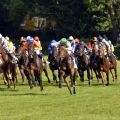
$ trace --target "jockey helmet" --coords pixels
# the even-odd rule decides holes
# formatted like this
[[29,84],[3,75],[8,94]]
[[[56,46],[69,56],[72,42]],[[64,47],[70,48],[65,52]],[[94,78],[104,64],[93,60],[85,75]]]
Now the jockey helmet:
[[57,41],[56,40],[52,40],[51,43],[56,43]]
[[21,37],[20,42],[26,42],[26,39],[23,37]]
[[67,43],[67,39],[66,38],[62,38],[60,41],[60,44],[66,44]]
[[35,41],[34,40],[31,36],[30,39],[28,41],[29,44],[31,44]]
[[74,40],[73,36],[69,36],[68,40],[71,41],[73,41]]
[[27,36],[26,40],[29,41],[29,40],[31,37],[32,36]]
[[80,42],[78,38],[75,38],[75,43],[79,43]]
[[7,36],[5,37],[7,41],[10,41],[10,38]]
[[38,36],[35,36],[34,39],[35,41],[39,41],[40,40]]
[[96,42],[97,41],[97,37],[95,35],[93,38],[93,42]]
[[98,37],[99,42],[100,41],[104,40],[103,39],[103,38],[100,34]]
[[109,39],[108,43],[111,45],[112,43]]
[[82,41],[81,40],[80,45],[84,45],[84,41]]

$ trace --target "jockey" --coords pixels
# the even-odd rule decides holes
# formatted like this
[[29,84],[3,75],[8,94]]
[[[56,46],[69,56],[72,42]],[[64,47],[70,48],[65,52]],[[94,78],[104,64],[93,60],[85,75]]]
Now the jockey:
[[69,36],[68,41],[68,46],[70,46],[71,47],[73,52],[74,52],[75,48],[76,44],[75,46],[75,41],[73,36]]
[[99,45],[98,40],[96,36],[94,36],[92,42],[92,51],[94,49],[95,50],[95,54],[98,54],[98,47]]
[[42,51],[42,46],[41,45],[40,38],[37,36],[34,37],[34,42],[35,44],[39,44],[39,50]]
[[72,48],[70,43],[66,38],[62,38],[60,41],[60,46],[65,46],[68,51],[69,55],[72,55],[73,53]]
[[98,38],[99,43],[98,41],[99,46],[105,46],[105,55],[109,56],[110,45],[109,45],[108,41],[103,38],[103,37],[99,35]]
[[52,46],[55,46],[57,42],[56,40],[52,40],[50,44],[48,46],[48,52],[51,53]]
[[74,46],[74,52],[76,47],[80,42],[81,41],[77,38],[75,38],[74,41],[75,45]]
[[12,60],[14,58],[17,62],[18,60],[18,59],[15,55],[15,49],[16,49],[14,45],[8,36],[5,37],[5,38],[7,42],[7,47],[8,45],[9,52],[12,56]]
[[48,53],[49,51],[48,59],[49,63],[51,60],[52,48],[52,46],[56,46],[57,48],[58,42],[56,40],[52,40],[48,46]]
[[70,55],[73,60],[74,64],[74,68],[78,69],[77,68],[77,65],[75,61],[75,59],[71,45],[70,45],[68,40],[66,38],[62,38],[60,41],[60,45],[63,46],[65,46],[67,50],[69,55]]
[[42,48],[40,40],[38,36],[36,36],[35,35],[33,44],[36,54],[39,55],[41,58],[43,56],[42,52]]
[[10,53],[14,53],[15,49],[15,46],[14,45],[8,36],[5,37],[7,41],[7,45]]
[[18,60],[16,56],[12,54],[10,50],[9,51],[9,47],[8,47],[6,38],[4,38],[0,33],[0,42],[3,48],[10,58],[12,60],[16,60],[17,61]]
[[114,55],[114,52],[113,54],[114,50],[114,47],[111,41],[109,40],[108,42],[110,46],[110,53]]

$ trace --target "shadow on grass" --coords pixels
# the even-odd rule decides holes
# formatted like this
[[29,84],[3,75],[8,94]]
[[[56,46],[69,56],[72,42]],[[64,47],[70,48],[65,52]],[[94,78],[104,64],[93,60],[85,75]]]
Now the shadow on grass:
[[13,88],[0,88],[0,91],[9,91],[18,92],[18,90]]
[[45,96],[49,94],[43,93],[19,93],[15,94],[11,93],[6,94],[8,93],[4,94],[0,94],[0,96]]

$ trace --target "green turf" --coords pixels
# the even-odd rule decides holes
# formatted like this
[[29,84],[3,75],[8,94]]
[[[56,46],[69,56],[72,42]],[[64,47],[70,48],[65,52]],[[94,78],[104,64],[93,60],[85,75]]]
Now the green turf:
[[[19,85],[17,85],[15,90],[14,91],[13,86],[9,89],[4,85],[2,79],[0,82],[0,120],[119,120],[120,118],[120,83],[119,78],[120,80],[120,74],[119,70],[120,62],[118,64],[118,80],[119,81],[115,82],[110,81],[110,86],[106,86],[104,87],[96,82],[96,80],[93,81],[93,85],[90,87],[88,87],[87,79],[84,84],[81,85],[78,78],[76,88],[77,94],[72,96],[70,95],[68,90],[65,85],[62,89],[60,89],[54,85],[56,84],[55,83],[49,84],[46,82],[46,79],[43,75],[44,85],[44,90],[42,93],[39,88],[40,87],[36,87],[31,90],[25,81],[24,85],[20,85],[21,83],[21,78],[19,78]],[[50,71],[49,72],[50,77],[52,77]]]

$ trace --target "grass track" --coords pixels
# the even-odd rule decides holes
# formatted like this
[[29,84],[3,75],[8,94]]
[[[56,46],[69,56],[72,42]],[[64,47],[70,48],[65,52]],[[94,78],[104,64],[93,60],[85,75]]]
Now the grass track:
[[[118,81],[113,83],[114,82],[110,81],[110,86],[107,86],[103,87],[102,85],[98,85],[95,79],[93,82],[93,86],[92,87],[88,87],[88,85],[87,81],[82,85],[81,86],[78,78],[77,83],[77,94],[75,95],[69,95],[69,92],[65,86],[61,89],[60,89],[55,86],[55,83],[49,84],[46,81],[46,79],[43,75],[44,85],[44,90],[42,93],[39,88],[40,87],[35,87],[34,89],[30,90],[27,84],[27,82],[23,85],[18,84],[16,88],[14,91],[13,86],[11,89],[7,89],[2,80],[0,82],[0,120],[120,120],[120,70],[119,65],[120,67],[120,62],[118,62]],[[50,71],[49,74],[52,78]]]

